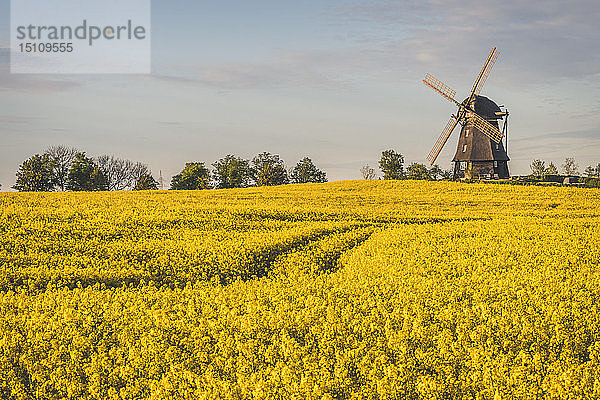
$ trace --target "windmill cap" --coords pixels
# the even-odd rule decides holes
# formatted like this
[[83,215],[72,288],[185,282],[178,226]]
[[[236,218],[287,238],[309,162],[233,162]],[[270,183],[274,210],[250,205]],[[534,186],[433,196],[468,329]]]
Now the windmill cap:
[[473,110],[478,114],[485,119],[496,119],[496,116],[501,115],[497,113],[502,113],[502,111],[498,105],[493,101],[486,97],[485,96],[477,95],[474,101]]

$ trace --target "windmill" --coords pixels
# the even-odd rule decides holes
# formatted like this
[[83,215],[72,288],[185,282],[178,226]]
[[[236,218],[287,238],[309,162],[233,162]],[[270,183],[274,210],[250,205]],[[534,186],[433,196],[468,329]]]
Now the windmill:
[[[481,90],[487,79],[494,64],[498,58],[499,52],[493,47],[476,80],[468,97],[460,104],[455,98],[456,91],[430,74],[426,74],[423,82],[437,92],[443,97],[458,106],[457,115],[452,115],[446,126],[427,157],[427,161],[433,165],[443,147],[458,124],[462,126],[454,159],[454,179],[464,178],[469,179],[496,178],[505,179],[509,177],[508,163],[509,159],[501,139],[507,135],[509,114],[507,110],[502,111],[496,103],[486,97],[480,95]],[[501,132],[499,126],[499,120],[504,120]]]

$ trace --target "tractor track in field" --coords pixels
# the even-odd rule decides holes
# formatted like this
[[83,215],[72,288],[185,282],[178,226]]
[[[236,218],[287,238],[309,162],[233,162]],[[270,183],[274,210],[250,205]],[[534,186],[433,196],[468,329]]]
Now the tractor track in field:
[[[363,244],[377,231],[391,225],[434,224],[486,220],[490,218],[406,218],[398,220],[387,220],[367,219],[355,224],[341,228],[324,230],[308,236],[298,237],[283,246],[279,245],[253,253],[240,274],[233,275],[227,269],[207,278],[174,276],[166,273],[159,273],[147,275],[134,273],[126,276],[112,276],[108,277],[58,273],[52,274],[34,273],[21,275],[18,271],[0,276],[0,292],[8,292],[21,287],[32,293],[45,291],[48,287],[74,289],[100,285],[101,288],[116,288],[152,284],[158,287],[183,288],[188,284],[205,281],[212,281],[221,285],[227,285],[238,280],[245,281],[262,278],[272,273],[275,268],[285,263],[294,263],[293,256],[300,254],[306,255],[302,261],[309,264],[305,269],[317,274],[334,272],[343,266],[338,262],[343,254]],[[331,249],[320,249],[320,244],[340,235],[350,235],[347,239],[340,241],[339,246]],[[350,234],[357,230],[369,230],[354,237]],[[259,218],[269,218],[262,214]]]

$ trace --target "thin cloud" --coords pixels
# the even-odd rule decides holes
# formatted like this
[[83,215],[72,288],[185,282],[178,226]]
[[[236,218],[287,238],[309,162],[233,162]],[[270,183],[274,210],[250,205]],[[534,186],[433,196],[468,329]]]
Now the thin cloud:
[[74,80],[59,79],[50,79],[41,74],[10,74],[10,48],[6,47],[0,47],[0,91],[63,91],[78,87],[82,84]]
[[494,1],[467,0],[448,6],[444,1],[428,1],[388,2],[381,4],[365,4],[341,9],[340,14],[349,19],[364,19],[380,25],[382,34],[395,28],[405,36],[383,46],[389,54],[401,54],[405,67],[422,70],[427,67],[453,77],[464,75],[465,66],[478,65],[480,60],[472,58],[479,53],[485,58],[485,49],[494,44],[499,46],[510,63],[497,66],[502,71],[501,82],[514,84],[533,83],[550,83],[554,79],[591,77],[600,73],[600,53],[591,50],[597,47],[597,22],[600,18],[600,10],[595,1],[575,1],[565,7],[564,2],[553,0],[540,4],[509,0],[500,2]]
[[555,132],[524,138],[509,140],[509,152],[512,148],[511,157],[514,160],[530,160],[536,158],[559,160],[564,160],[564,158],[571,155],[575,156],[577,160],[585,164],[594,163],[598,163],[598,150],[600,147],[600,132],[595,130],[579,130],[575,131]]
[[7,114],[5,115],[0,115],[0,124],[5,125],[22,125],[27,124],[33,121],[37,121],[45,118],[42,117],[32,116],[25,116],[19,115]]
[[332,60],[329,55],[323,52],[316,52],[306,51],[304,52],[287,53],[261,63],[234,63],[213,65],[199,68],[196,74],[197,79],[205,85],[228,89],[244,89],[267,88],[296,87],[331,88],[338,88],[349,83],[343,71],[336,71],[332,66]]
[[174,121],[156,121],[156,123],[159,127],[166,128],[179,128],[184,127],[184,124],[180,122]]
[[163,81],[169,83],[179,83],[184,84],[197,83],[197,79],[164,73],[153,73],[149,75],[135,75],[143,80],[148,80]]
[[171,74],[164,73],[158,74],[153,74],[145,79],[187,84],[191,83],[203,86],[229,90],[236,89],[258,89],[302,87],[329,89],[349,88],[355,80],[356,75],[366,74],[372,66],[370,61],[365,61],[365,51],[358,49],[343,49],[328,51],[309,50],[282,53],[261,62],[236,62],[180,67]]
[[524,138],[513,139],[512,142],[528,142],[533,141],[537,142],[544,139],[570,139],[593,140],[600,141],[600,130],[595,130],[582,130],[570,131],[556,132],[539,135],[532,136]]
[[416,80],[425,72],[434,72],[458,87],[469,85],[481,66],[492,45],[497,45],[501,51],[501,61],[495,66],[494,83],[511,89],[529,84],[551,84],[560,79],[597,79],[600,74],[600,53],[590,50],[597,47],[597,22],[600,18],[599,9],[594,2],[585,0],[572,3],[566,8],[563,2],[552,0],[541,6],[512,0],[500,2],[467,0],[449,7],[440,0],[369,3],[340,7],[333,16],[342,27],[345,20],[353,30],[347,34],[354,40],[343,47],[325,50],[306,50],[280,53],[274,57],[258,62],[235,62],[198,65],[181,74],[157,74],[153,79],[196,84],[224,89],[256,89],[290,87],[307,87],[325,89],[349,88],[355,83],[372,79],[384,81]]

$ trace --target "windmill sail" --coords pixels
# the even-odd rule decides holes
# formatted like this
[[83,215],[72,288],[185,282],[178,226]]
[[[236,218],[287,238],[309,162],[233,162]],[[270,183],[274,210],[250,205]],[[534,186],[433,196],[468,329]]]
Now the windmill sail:
[[498,143],[500,142],[503,136],[502,132],[497,128],[481,117],[475,113],[470,113],[467,118],[473,125],[477,129],[482,133],[492,140],[493,142]]
[[453,115],[448,122],[429,154],[427,160],[432,166],[442,149],[445,144],[458,123],[458,118]]
[[422,81],[428,86],[437,92],[442,96],[448,100],[452,102],[457,103],[457,102],[454,98],[455,94],[456,96],[456,91],[441,81],[436,78],[432,75],[427,73]]
[[480,73],[474,83],[470,94],[468,104],[473,100],[475,96],[479,95],[490,73],[492,68],[496,61],[499,55],[499,51],[494,47],[493,47],[480,72]]

